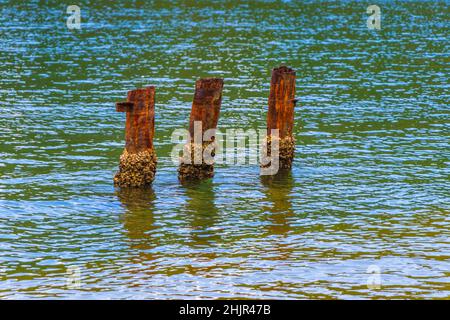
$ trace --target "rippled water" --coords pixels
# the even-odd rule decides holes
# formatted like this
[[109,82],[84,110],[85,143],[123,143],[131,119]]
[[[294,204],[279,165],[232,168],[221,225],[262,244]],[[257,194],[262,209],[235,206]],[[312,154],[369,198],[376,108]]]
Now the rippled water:
[[[66,27],[66,5],[32,1],[28,5],[4,0],[0,6],[0,298],[341,298],[450,298],[449,139],[449,2],[377,1],[382,11],[382,30],[367,30],[367,2],[228,1],[161,1],[112,4],[106,1],[78,1],[82,14],[82,30],[69,31]],[[181,186],[170,158],[172,130],[187,127],[195,79],[211,75],[225,78],[220,128],[260,128],[265,124],[271,69],[284,62],[298,71],[297,94],[300,100],[296,113],[296,159],[292,173],[261,179],[257,165],[217,165],[215,179],[196,185]],[[157,177],[150,190],[117,190],[111,182],[123,147],[124,115],[115,112],[115,102],[125,99],[127,90],[152,84],[157,86],[155,147],[159,158]],[[80,268],[81,287],[67,286],[69,268]],[[368,274],[368,270],[380,271],[381,289],[366,286],[377,274]]]

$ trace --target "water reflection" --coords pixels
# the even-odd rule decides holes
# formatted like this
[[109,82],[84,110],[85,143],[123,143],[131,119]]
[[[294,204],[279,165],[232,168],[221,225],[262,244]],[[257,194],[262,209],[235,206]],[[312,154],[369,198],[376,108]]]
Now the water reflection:
[[144,188],[122,188],[116,190],[116,194],[125,209],[125,211],[121,218],[126,235],[130,241],[131,245],[130,244],[131,249],[139,250],[142,259],[154,259],[154,257],[146,251],[155,248],[157,244],[152,235],[156,228],[155,224],[154,213],[154,204],[156,196],[152,186]]
[[290,221],[294,215],[294,212],[292,208],[291,195],[294,183],[290,170],[286,171],[281,171],[277,174],[273,176],[261,176],[261,182],[264,187],[265,202],[271,204],[264,207],[265,213],[264,215],[269,222],[266,228],[268,236],[275,235],[281,237],[273,242],[269,249],[265,249],[270,252],[271,259],[278,260],[290,260],[294,251],[288,241],[284,241],[280,238],[286,238],[289,233],[292,229]]
[[198,246],[208,246],[221,240],[219,232],[215,227],[219,216],[219,212],[215,204],[215,192],[213,182],[209,179],[208,181],[183,183],[182,186],[184,188],[187,199],[184,212],[186,220],[191,230],[191,236],[192,244]]
[[272,204],[264,207],[268,221],[270,222],[267,228],[269,233],[278,235],[287,234],[291,229],[289,221],[294,216],[294,212],[292,206],[291,196],[294,185],[294,182],[291,171],[281,171],[277,174],[272,176],[261,176],[261,182],[264,187],[263,189],[266,199],[266,203]]

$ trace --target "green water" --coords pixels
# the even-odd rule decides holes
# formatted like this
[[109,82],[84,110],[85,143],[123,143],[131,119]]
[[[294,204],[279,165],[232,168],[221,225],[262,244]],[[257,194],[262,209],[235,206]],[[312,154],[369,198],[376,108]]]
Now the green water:
[[[66,29],[66,4],[31,1],[27,4],[2,0],[0,12],[0,298],[450,298],[449,139],[449,3],[443,1],[309,2],[287,1],[137,1],[125,3],[104,1],[75,1],[81,7],[81,30]],[[187,127],[196,78],[214,76],[226,79],[219,128],[259,128],[265,126],[271,69],[284,63],[297,70],[297,94],[299,101],[295,117],[296,159],[291,173],[263,180],[256,165],[217,165],[213,180],[183,187],[177,180],[177,167],[170,160],[172,130]],[[124,145],[124,115],[115,111],[115,102],[124,100],[128,90],[147,85],[156,85],[156,149],[159,159],[157,175],[151,190],[117,190],[111,181]],[[381,7],[381,30],[368,30],[366,8],[373,3]],[[68,268],[80,268],[80,287],[68,285]],[[379,289],[366,285],[374,276],[381,281]],[[380,275],[367,273],[375,268]]]

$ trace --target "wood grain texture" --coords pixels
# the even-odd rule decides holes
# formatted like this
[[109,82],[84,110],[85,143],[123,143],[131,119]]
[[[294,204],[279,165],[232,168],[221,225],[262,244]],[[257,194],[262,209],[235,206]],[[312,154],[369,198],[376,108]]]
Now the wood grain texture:
[[224,82],[223,79],[215,78],[204,78],[196,81],[194,97],[190,117],[190,123],[189,130],[192,139],[194,136],[194,121],[202,121],[202,133],[209,129],[213,129],[217,128],[220,111],[222,96],[222,91]]
[[127,102],[121,102],[116,104],[116,110],[119,112],[126,112],[125,137],[125,148],[129,154],[135,154],[144,151],[148,151],[153,149],[154,123],[155,109],[155,87],[149,85],[149,87],[133,90],[128,92]]
[[270,92],[268,104],[269,105],[267,119],[267,134],[270,135],[271,129],[279,129],[280,138],[292,135],[294,122],[294,108],[297,101],[295,98],[296,91],[295,87],[296,77],[296,72],[292,69],[282,65],[281,67],[273,69],[272,74]]

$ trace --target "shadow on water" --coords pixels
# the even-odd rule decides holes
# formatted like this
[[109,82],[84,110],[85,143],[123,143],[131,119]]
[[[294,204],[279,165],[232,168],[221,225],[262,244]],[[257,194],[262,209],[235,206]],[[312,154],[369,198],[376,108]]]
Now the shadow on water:
[[158,243],[153,239],[152,234],[157,228],[155,225],[154,212],[154,204],[156,197],[155,193],[152,187],[151,187],[139,188],[121,188],[116,190],[116,194],[118,198],[125,210],[124,214],[121,217],[125,232],[131,243],[131,249],[139,250],[142,259],[148,260],[155,258],[150,254],[144,252],[147,250],[153,249]]
[[207,181],[183,183],[182,186],[187,197],[185,208],[185,218],[191,229],[191,238],[193,245],[202,246],[209,246],[222,240],[218,230],[216,231],[214,227],[218,219],[218,214],[219,212],[215,204],[215,192],[212,180],[207,180]]
[[272,176],[261,176],[260,180],[263,186],[263,192],[265,196],[266,203],[272,204],[263,208],[268,213],[267,217],[269,224],[267,228],[268,233],[276,235],[283,235],[288,233],[292,230],[289,221],[294,215],[291,199],[294,182],[291,171],[281,171],[277,174]]

